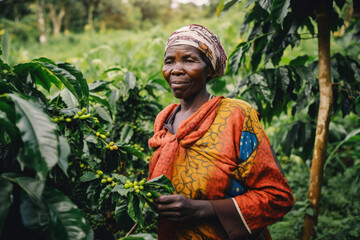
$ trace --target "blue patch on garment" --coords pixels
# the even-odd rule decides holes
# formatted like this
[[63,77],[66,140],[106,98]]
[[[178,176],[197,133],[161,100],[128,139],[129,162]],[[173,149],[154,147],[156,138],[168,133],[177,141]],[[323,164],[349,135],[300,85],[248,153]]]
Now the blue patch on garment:
[[239,182],[233,179],[230,180],[230,181],[226,195],[227,198],[231,198],[236,196],[241,195],[246,192],[246,190],[244,186]]
[[258,142],[256,137],[253,133],[247,132],[242,132],[242,134],[240,142],[240,148],[239,163],[245,162],[253,152],[257,146],[257,142]]

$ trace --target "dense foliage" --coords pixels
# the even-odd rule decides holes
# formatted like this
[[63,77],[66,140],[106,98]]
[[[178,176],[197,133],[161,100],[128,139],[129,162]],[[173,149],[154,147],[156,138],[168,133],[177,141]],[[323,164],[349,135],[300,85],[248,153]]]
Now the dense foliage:
[[[155,194],[160,190],[142,182],[147,175],[147,160],[151,153],[146,141],[152,133],[154,117],[163,107],[174,101],[160,73],[164,44],[169,34],[178,27],[194,22],[205,25],[219,36],[229,56],[227,75],[208,84],[212,94],[243,98],[257,108],[295,196],[295,207],[282,220],[269,227],[274,239],[299,239],[305,214],[313,214],[306,199],[318,104],[316,29],[314,20],[311,16],[300,18],[295,15],[304,12],[295,10],[296,1],[219,1],[218,13],[226,11],[217,18],[213,16],[215,3],[197,14],[200,8],[181,5],[184,11],[174,8],[180,21],[160,23],[167,12],[149,12],[149,18],[142,23],[141,1],[131,1],[125,13],[137,13],[126,19],[118,19],[120,4],[116,8],[106,7],[118,1],[103,1],[94,12],[94,31],[83,31],[87,21],[87,16],[70,14],[74,18],[66,34],[48,39],[47,43],[41,45],[36,42],[37,37],[35,9],[33,4],[20,9],[20,17],[17,21],[15,15],[1,15],[0,33],[3,49],[0,67],[0,186],[0,227],[2,236],[13,233],[8,226],[16,224],[23,232],[50,239],[61,230],[65,234],[64,238],[88,239],[108,239],[123,237],[131,230],[140,238],[156,239],[156,224],[148,193]],[[325,166],[320,212],[316,239],[357,239],[360,235],[359,177],[360,157],[358,144],[360,133],[360,83],[359,19],[349,17],[350,1],[336,1],[335,13],[339,22],[334,24],[332,42],[332,77],[334,96],[333,114],[329,135],[328,156]],[[94,1],[82,1],[72,5],[74,11],[84,13],[85,5]],[[157,185],[164,193],[172,190],[162,183],[167,179],[159,179]],[[117,27],[129,29],[117,31],[110,30]],[[61,211],[60,206],[69,206],[68,210]],[[119,26],[112,26],[117,19]],[[81,233],[75,238],[74,232]]]

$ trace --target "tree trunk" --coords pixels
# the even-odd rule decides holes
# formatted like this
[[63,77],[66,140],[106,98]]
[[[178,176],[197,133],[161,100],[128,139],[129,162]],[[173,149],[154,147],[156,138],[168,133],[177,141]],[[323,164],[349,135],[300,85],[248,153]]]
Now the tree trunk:
[[45,25],[44,8],[44,1],[42,0],[36,0],[37,18],[37,25],[39,33],[39,42],[42,44],[44,44],[47,40]]
[[89,29],[93,29],[93,16],[94,6],[91,2],[88,9],[88,23]]
[[54,36],[56,36],[60,35],[61,25],[62,27],[62,21],[64,17],[66,12],[65,9],[65,5],[63,1],[61,1],[60,4],[60,10],[58,15],[55,8],[55,7],[53,3],[49,2],[48,5],[50,12],[50,17],[52,22],[53,28],[53,32]]
[[323,175],[323,168],[326,157],[329,125],[331,116],[332,104],[332,91],[330,69],[330,31],[332,0],[320,0],[318,11],[316,11],[316,17],[318,25],[318,40],[319,62],[319,79],[320,99],[318,116],[312,163],[309,183],[308,196],[307,196],[310,202],[310,208],[313,209],[313,215],[311,216],[307,214],[305,216],[302,236],[302,240],[307,240],[315,236],[315,227],[317,223]]

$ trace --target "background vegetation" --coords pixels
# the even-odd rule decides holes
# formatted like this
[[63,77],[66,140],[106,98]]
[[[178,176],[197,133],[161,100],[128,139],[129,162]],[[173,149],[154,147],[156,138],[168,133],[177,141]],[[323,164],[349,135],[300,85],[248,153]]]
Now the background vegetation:
[[[2,0],[0,4],[0,35],[2,46],[0,84],[0,120],[12,128],[0,127],[1,187],[7,189],[1,197],[5,203],[10,195],[14,200],[9,212],[5,208],[0,209],[0,222],[3,226],[2,236],[7,236],[6,226],[15,222],[38,236],[49,236],[59,226],[49,221],[35,223],[27,221],[33,217],[34,212],[23,209],[43,209],[63,200],[81,208],[82,212],[74,212],[73,216],[86,218],[88,223],[81,226],[85,235],[78,239],[93,238],[92,228],[95,232],[95,238],[103,239],[124,237],[139,219],[145,220],[134,228],[132,233],[151,233],[142,238],[156,237],[156,226],[151,208],[145,206],[146,199],[134,194],[127,195],[126,181],[139,181],[147,176],[147,158],[151,153],[146,141],[151,136],[153,120],[160,109],[172,102],[176,102],[161,75],[164,45],[170,33],[179,27],[192,23],[203,24],[219,36],[229,57],[227,75],[208,84],[212,94],[243,98],[258,109],[267,132],[293,191],[296,202],[293,210],[280,221],[269,227],[274,239],[300,239],[305,214],[314,215],[307,199],[307,193],[315,133],[319,88],[317,82],[317,36],[316,19],[310,18],[306,24],[295,29],[288,25],[297,6],[290,6],[290,1],[250,1],[234,4],[239,1],[209,1],[209,5],[177,4],[169,0],[102,1],[98,0],[70,1],[18,1]],[[360,137],[360,104],[359,91],[360,81],[359,17],[356,13],[356,1],[335,1],[334,8],[338,21],[333,21],[331,34],[332,80],[335,94],[324,173],[316,239],[358,239],[360,235],[359,175],[360,165],[359,143]],[[25,150],[31,147],[22,134],[30,125],[22,130],[18,123],[20,108],[29,105],[29,96],[37,107],[29,118],[34,117],[40,112],[45,112],[45,117],[32,124],[47,124],[57,140],[56,147],[65,154],[58,157],[57,163],[47,163],[46,158],[40,154],[48,166],[34,166]],[[281,37],[290,33],[291,37],[281,42],[272,42],[278,29],[256,28],[257,24],[268,20],[274,26],[274,20],[282,30],[289,29]],[[32,182],[45,185],[44,196],[27,196],[21,192],[28,191]],[[39,29],[39,9],[44,15],[44,29]],[[76,117],[83,107],[89,117],[81,120]],[[273,3],[278,3],[279,15],[270,15]],[[50,199],[46,193],[59,190],[58,199]],[[114,143],[121,151],[110,150],[110,141]],[[68,230],[64,239],[70,239],[72,230]],[[132,202],[135,198],[140,202],[130,206],[127,201]],[[85,84],[77,86],[73,78]],[[43,202],[34,206],[34,202]]]

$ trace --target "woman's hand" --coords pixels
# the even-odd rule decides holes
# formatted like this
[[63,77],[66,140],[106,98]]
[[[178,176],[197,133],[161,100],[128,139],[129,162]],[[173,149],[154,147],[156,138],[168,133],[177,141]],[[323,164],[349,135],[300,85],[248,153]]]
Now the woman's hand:
[[215,212],[212,205],[210,201],[206,200],[194,200],[186,197],[182,195],[171,195],[167,196],[161,196],[153,201],[157,206],[157,211],[161,217],[166,219],[172,221],[180,222],[190,220],[198,220],[204,218],[210,218],[215,217]]

